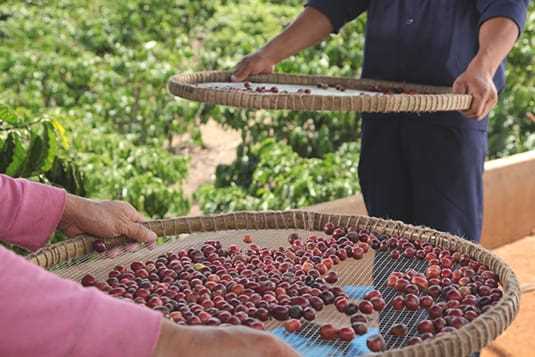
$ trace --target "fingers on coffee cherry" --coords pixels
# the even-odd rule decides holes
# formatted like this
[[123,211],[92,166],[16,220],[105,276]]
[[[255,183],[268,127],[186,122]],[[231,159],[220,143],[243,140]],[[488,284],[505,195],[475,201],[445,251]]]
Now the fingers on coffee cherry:
[[155,233],[141,224],[145,219],[142,214],[137,211],[132,205],[126,202],[115,202],[118,209],[124,213],[128,220],[122,229],[121,235],[122,234],[131,239],[141,242],[154,242],[158,236]]
[[251,59],[247,57],[238,63],[238,64],[232,76],[231,75],[231,80],[237,82],[245,80],[251,73],[253,69],[253,65]]
[[253,55],[247,56],[238,63],[232,76],[231,77],[231,81],[242,81],[246,79],[251,75],[264,74],[269,74],[273,72],[274,66],[265,58],[257,54]]

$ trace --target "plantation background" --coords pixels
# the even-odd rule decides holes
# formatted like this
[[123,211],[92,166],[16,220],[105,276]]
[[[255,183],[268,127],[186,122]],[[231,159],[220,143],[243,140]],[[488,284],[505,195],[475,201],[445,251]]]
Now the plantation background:
[[[172,98],[166,90],[167,79],[176,72],[212,69],[231,69],[241,57],[253,51],[288,24],[302,9],[303,1],[247,0],[236,2],[221,0],[131,0],[113,1],[101,0],[9,1],[0,3],[0,172],[59,185],[74,193],[90,197],[127,200],[152,218],[187,214],[192,204],[198,204],[205,213],[250,209],[283,209],[301,207],[351,195],[359,191],[357,174],[360,128],[359,115],[252,111],[202,105]],[[535,5],[532,1],[526,30],[509,58],[508,85],[491,116],[489,158],[496,158],[535,148]],[[361,18],[345,27],[341,34],[282,63],[277,70],[284,72],[358,77],[361,65],[365,18]],[[177,154],[174,145],[176,137],[188,138],[187,146],[202,148],[204,144],[200,128],[210,120],[239,133],[241,140],[234,163],[217,166],[214,182],[201,186],[192,196],[184,194],[183,185],[188,173],[190,158],[185,154]]]

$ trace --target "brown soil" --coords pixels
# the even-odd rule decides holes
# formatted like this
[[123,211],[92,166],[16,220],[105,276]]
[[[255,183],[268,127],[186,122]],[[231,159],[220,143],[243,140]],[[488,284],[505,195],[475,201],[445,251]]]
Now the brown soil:
[[[204,147],[192,146],[188,137],[176,137],[173,144],[174,151],[178,154],[183,154],[190,157],[190,161],[188,177],[185,183],[182,187],[186,195],[191,198],[191,196],[200,185],[214,180],[216,167],[220,164],[229,164],[236,158],[236,149],[241,141],[239,133],[230,129],[225,129],[212,120],[201,127],[201,131]],[[196,215],[201,214],[199,207],[194,201],[189,215]]]

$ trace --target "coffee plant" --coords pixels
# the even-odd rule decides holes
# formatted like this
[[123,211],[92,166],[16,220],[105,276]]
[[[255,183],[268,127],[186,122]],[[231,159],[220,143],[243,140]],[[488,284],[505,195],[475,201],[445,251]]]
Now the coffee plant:
[[0,172],[13,177],[34,178],[43,182],[52,183],[65,188],[71,192],[82,195],[86,193],[83,176],[77,165],[65,158],[62,152],[69,148],[69,142],[66,136],[65,129],[58,118],[46,115],[38,117],[34,117],[24,110],[15,111],[4,105],[0,104]]
[[254,171],[247,173],[251,174],[250,181],[243,182],[241,186],[234,183],[234,177],[222,179],[214,184],[209,184],[202,187],[197,191],[195,197],[199,201],[204,212],[210,213],[248,209],[266,210],[271,209],[286,209],[302,207],[355,194],[359,191],[356,162],[358,161],[359,151],[357,143],[344,143],[335,152],[326,154],[322,159],[314,158],[302,158],[288,145],[273,139],[266,139],[251,147],[251,152],[246,155],[254,161]]

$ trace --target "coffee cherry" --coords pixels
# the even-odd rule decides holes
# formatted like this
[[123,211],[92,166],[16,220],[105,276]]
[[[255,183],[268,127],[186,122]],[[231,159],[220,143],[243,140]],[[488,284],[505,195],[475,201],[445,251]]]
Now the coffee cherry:
[[425,277],[417,275],[414,275],[411,280],[411,283],[417,286],[421,289],[424,290],[428,288],[428,281]]
[[[256,318],[261,321],[267,321],[269,318],[269,312],[267,309],[263,308],[258,308],[255,315]],[[229,313],[228,313],[229,315],[231,314]]]
[[407,294],[405,297],[405,308],[406,306],[407,310],[414,311],[418,310],[420,303],[418,296],[417,296],[414,294]]
[[271,313],[274,318],[279,321],[284,321],[289,319],[289,310],[287,307],[278,305],[276,306],[275,306],[271,309]]
[[470,310],[465,312],[464,317],[469,321],[471,321],[478,317],[479,315],[476,311]]
[[374,297],[376,298],[373,298],[369,301],[372,303],[374,310],[379,312],[383,310],[384,308],[386,303],[385,303],[384,299],[383,299],[379,297]]
[[319,331],[321,337],[325,340],[332,340],[336,339],[337,335],[337,329],[332,325],[330,324],[326,324],[322,326],[321,327]]
[[84,276],[81,281],[81,285],[85,287],[95,286],[96,282],[97,282],[94,276],[88,274]]
[[324,301],[324,303],[328,305],[334,303],[335,297],[333,293],[329,291],[323,291],[320,295],[319,297]]
[[324,233],[328,235],[332,235],[333,231],[334,233],[335,226],[334,224],[329,222],[330,223],[326,223],[323,228]]
[[308,321],[312,321],[316,318],[316,314],[314,310],[310,307],[306,307],[303,311],[302,317],[306,320]]
[[366,323],[358,322],[354,323],[352,323],[352,328],[355,333],[356,334],[360,336],[366,334],[368,330]]
[[101,240],[95,240],[93,243],[93,248],[96,252],[101,253],[105,252],[107,249],[105,242]]
[[361,313],[362,312],[364,314],[369,314],[373,313],[374,309],[374,306],[370,301],[364,300],[359,303],[358,307]]
[[346,327],[339,330],[338,329],[337,335],[341,340],[349,342],[352,341],[355,336],[355,333],[352,328]]
[[300,321],[296,319],[292,319],[284,322],[284,326],[288,332],[294,332],[299,331],[302,327],[302,325]]
[[432,285],[427,289],[428,294],[434,298],[438,298],[440,295],[442,291],[442,288],[438,285]]
[[419,290],[417,286],[413,284],[409,284],[404,288],[404,292],[408,294],[411,294],[418,295],[420,291]]
[[420,307],[426,309],[430,308],[433,304],[434,303],[434,299],[430,296],[429,295],[425,295],[421,297],[420,298]]
[[433,333],[434,329],[434,326],[432,321],[430,320],[421,320],[417,325],[417,331],[420,333]]
[[441,269],[439,265],[430,265],[427,269],[425,274],[428,279],[433,278],[439,278],[441,274]]
[[454,300],[461,301],[463,297],[457,288],[450,288],[444,292],[446,300],[451,301],[449,300]]
[[299,305],[292,305],[288,310],[289,316],[294,319],[298,319],[302,317],[303,312],[303,308]]
[[392,326],[388,334],[399,337],[403,337],[407,335],[408,331],[408,329],[406,325],[402,323],[400,323]]
[[394,309],[394,310],[401,311],[405,306],[405,301],[403,296],[396,296],[391,302],[391,304]]
[[359,312],[359,306],[353,303],[349,303],[346,307],[345,306],[344,313],[349,316],[353,315]]
[[434,319],[435,318],[441,317],[443,312],[443,308],[440,306],[436,304],[433,304],[428,310],[429,317]]
[[[450,319],[449,324],[452,327],[456,329],[458,329],[469,322],[466,318],[457,316],[454,316],[454,317]],[[447,318],[446,320],[448,320]]]
[[323,309],[324,305],[324,303],[322,299],[316,296],[312,296],[309,300],[310,306],[316,310],[316,311],[320,311]]
[[338,281],[338,277],[336,273],[337,272],[331,271],[325,277],[325,281],[330,284],[333,284],[337,282]]
[[432,320],[435,333],[436,332],[440,332],[443,330],[447,323],[445,319],[440,317],[433,320]]
[[416,254],[415,248],[409,247],[405,249],[403,253],[407,258],[414,258]]
[[367,317],[365,315],[358,313],[356,314],[355,314],[350,317],[350,321],[352,324],[357,323],[362,323],[366,324],[368,321]]
[[251,235],[245,235],[243,238],[243,242],[247,244],[251,244],[253,241],[253,239]]
[[378,290],[372,290],[368,292],[362,297],[366,300],[370,300],[377,297],[382,297],[382,293]]
[[380,335],[374,335],[367,338],[367,347],[373,352],[378,352],[383,351],[385,346],[385,342],[383,336],[379,334]]
[[352,248],[352,257],[357,260],[358,260],[362,259],[364,255],[364,251],[361,247],[357,246]]

